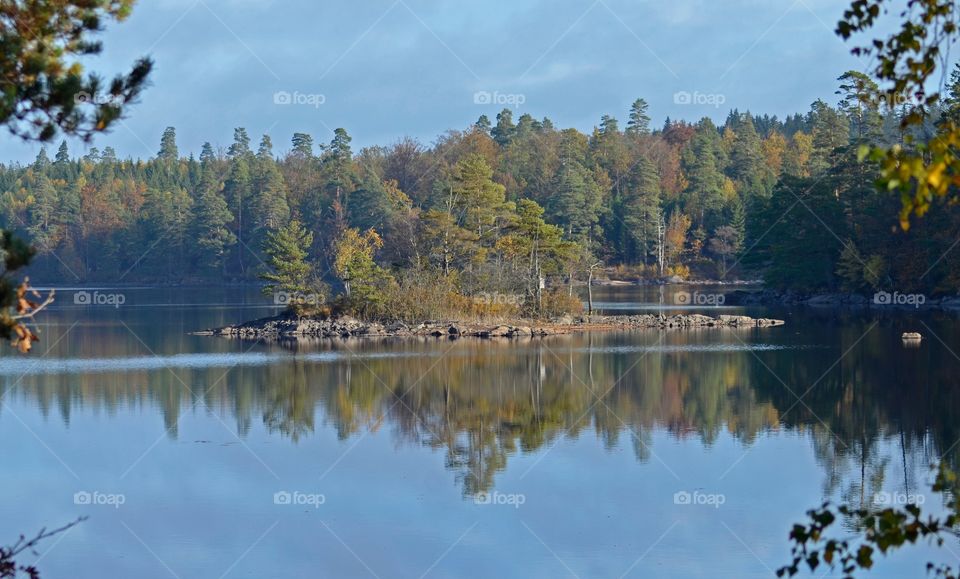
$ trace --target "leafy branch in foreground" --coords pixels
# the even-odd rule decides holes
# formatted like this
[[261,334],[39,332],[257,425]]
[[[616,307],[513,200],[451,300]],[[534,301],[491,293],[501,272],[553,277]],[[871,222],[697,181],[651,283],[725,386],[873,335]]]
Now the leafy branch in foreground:
[[[826,502],[818,509],[808,511],[809,523],[795,525],[790,533],[792,548],[792,562],[776,571],[778,577],[795,575],[805,566],[814,572],[822,564],[834,569],[839,566],[846,579],[852,579],[857,571],[872,569],[876,552],[884,554],[926,538],[938,546],[942,545],[946,536],[960,537],[960,527],[955,494],[957,475],[942,463],[932,490],[948,498],[949,514],[942,517],[924,516],[919,505],[911,504],[904,507],[873,510],[841,505],[835,508]],[[858,535],[856,539],[829,537],[827,533],[840,517],[854,523]],[[945,579],[957,579],[957,572],[947,565],[938,565],[931,562],[927,564],[927,571]]]
[[10,546],[0,547],[0,579],[14,579],[20,574],[24,574],[31,579],[39,579],[40,575],[39,571],[32,565],[24,565],[17,563],[15,559],[20,555],[26,552],[37,554],[35,549],[40,542],[59,534],[65,532],[86,519],[86,517],[81,517],[61,527],[48,531],[44,527],[34,537],[29,539],[22,534],[16,543]]
[[12,274],[27,265],[34,253],[33,249],[7,231],[0,231],[0,258],[2,258],[2,270],[0,270],[0,338],[11,341],[14,346],[24,353],[30,350],[33,342],[38,340],[37,336],[27,324],[38,313],[53,301],[54,291],[50,291],[45,298],[30,286],[28,277],[20,281],[13,278]]
[[[854,55],[872,57],[876,63],[872,74],[882,86],[873,85],[873,89],[861,97],[867,101],[885,103],[890,109],[898,109],[903,143],[889,147],[861,145],[860,159],[868,157],[879,164],[882,172],[877,184],[883,189],[900,192],[902,203],[900,221],[903,229],[909,229],[911,216],[923,217],[936,197],[956,200],[956,192],[950,188],[960,186],[960,157],[957,146],[960,141],[960,127],[949,113],[941,120],[936,135],[917,143],[918,132],[930,115],[930,111],[942,100],[939,91],[929,89],[938,68],[942,71],[946,66],[947,46],[956,39],[958,11],[953,0],[908,0],[905,7],[899,14],[900,27],[887,37],[872,39],[867,45],[855,47],[852,51]],[[846,40],[857,34],[866,32],[876,26],[892,2],[888,0],[854,0],[838,25],[836,33]]]
[[91,35],[102,32],[105,19],[124,20],[132,9],[134,0],[97,0],[42,2],[18,0],[0,0],[0,81],[4,89],[0,92],[0,124],[6,125],[12,133],[25,139],[47,141],[60,132],[87,140],[121,117],[124,107],[139,96],[153,67],[150,58],[142,58],[135,62],[129,74],[115,76],[107,87],[97,74],[85,74],[79,59],[101,53],[102,43],[91,39]]

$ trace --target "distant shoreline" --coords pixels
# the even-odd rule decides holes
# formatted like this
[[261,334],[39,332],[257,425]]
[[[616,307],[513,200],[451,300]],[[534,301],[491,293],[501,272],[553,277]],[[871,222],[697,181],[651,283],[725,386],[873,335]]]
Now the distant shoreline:
[[[770,290],[752,291],[737,290],[727,294],[725,304],[733,306],[800,306],[816,308],[835,308],[868,309],[875,311],[960,311],[960,296],[929,297],[923,294],[901,294],[884,292],[879,298],[875,295],[866,295],[857,293],[817,292],[812,293]],[[900,304],[896,295],[906,296]]]

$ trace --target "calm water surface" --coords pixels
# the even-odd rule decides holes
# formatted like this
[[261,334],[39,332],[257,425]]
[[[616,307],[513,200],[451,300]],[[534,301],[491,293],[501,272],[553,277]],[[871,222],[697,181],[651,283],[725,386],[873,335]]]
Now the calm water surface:
[[[0,539],[88,516],[85,522],[40,546],[39,565],[47,578],[158,577],[768,577],[788,559],[787,529],[826,498],[872,504],[913,494],[928,500],[929,465],[941,455],[957,458],[960,364],[960,325],[948,314],[685,308],[689,310],[785,317],[786,327],[741,330],[643,331],[515,341],[368,341],[267,344],[186,335],[189,331],[251,319],[278,311],[254,290],[100,289],[101,293],[123,292],[124,305],[75,305],[69,288],[43,319],[43,341],[29,358],[3,351],[0,361],[0,436],[5,443],[0,511]],[[612,312],[678,310],[660,289],[619,288],[596,292],[600,308]],[[955,564],[956,544],[940,552],[922,548],[881,561],[871,577],[922,577],[927,558]],[[898,336],[909,329],[928,335],[919,348],[905,349]]]

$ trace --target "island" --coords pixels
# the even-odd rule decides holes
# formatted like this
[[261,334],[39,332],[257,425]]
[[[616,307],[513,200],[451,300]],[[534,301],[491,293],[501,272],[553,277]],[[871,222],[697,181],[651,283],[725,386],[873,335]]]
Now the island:
[[702,328],[762,328],[785,325],[783,320],[735,315],[719,315],[715,317],[699,314],[680,314],[667,316],[663,314],[563,317],[551,320],[524,319],[490,323],[447,321],[426,321],[419,324],[367,322],[348,316],[333,318],[302,317],[289,312],[278,316],[265,318],[238,325],[200,331],[192,334],[247,339],[272,340],[306,338],[425,337],[456,339],[464,337],[487,338],[524,338],[583,332],[618,331],[646,329],[672,330]]

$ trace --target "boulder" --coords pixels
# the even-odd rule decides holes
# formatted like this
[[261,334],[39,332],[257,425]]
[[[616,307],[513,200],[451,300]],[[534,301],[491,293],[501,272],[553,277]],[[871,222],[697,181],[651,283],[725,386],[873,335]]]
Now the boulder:
[[512,334],[512,329],[508,326],[502,325],[491,329],[487,331],[488,337],[506,337]]

